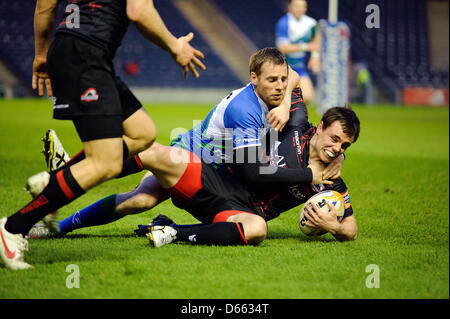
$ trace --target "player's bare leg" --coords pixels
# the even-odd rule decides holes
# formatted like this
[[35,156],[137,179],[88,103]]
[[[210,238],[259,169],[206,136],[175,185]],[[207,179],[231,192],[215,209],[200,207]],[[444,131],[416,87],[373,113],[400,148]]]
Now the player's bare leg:
[[123,130],[124,132],[123,139],[127,146],[129,150],[129,157],[138,153],[150,147],[156,138],[156,128],[154,123],[144,108],[140,108],[123,122]]
[[117,194],[116,201],[117,204],[116,209],[117,213],[122,216],[141,213],[151,209],[169,198],[169,196],[159,183],[155,176],[151,172],[147,172],[137,187],[131,191],[126,193]]
[[94,140],[82,143],[86,158],[70,167],[72,174],[79,184],[85,191],[97,185],[118,175],[122,171],[123,151],[123,142],[122,138],[109,138],[105,139]]
[[175,147],[165,146],[155,142],[150,148],[140,153],[139,156],[144,167],[152,172],[161,186],[165,189],[173,187],[180,179],[185,171],[188,164],[191,159],[190,156],[190,152]]

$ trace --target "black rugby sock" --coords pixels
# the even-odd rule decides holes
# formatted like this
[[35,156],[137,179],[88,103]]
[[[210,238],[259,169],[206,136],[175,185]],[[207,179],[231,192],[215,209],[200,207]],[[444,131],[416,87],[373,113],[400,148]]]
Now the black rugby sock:
[[215,245],[240,245],[247,244],[247,240],[245,238],[242,223],[222,222],[216,222],[216,223],[204,225],[194,225],[191,227],[182,227],[172,226],[177,232],[176,236],[179,241],[191,242],[196,244]]
[[51,173],[49,182],[45,189],[38,196],[16,213],[8,217],[5,227],[8,232],[15,234],[21,233],[22,235],[26,236],[33,225],[47,215],[66,205],[85,193],[85,192],[79,185],[70,172],[70,167],[67,167],[55,173]]
[[117,176],[114,178],[119,178],[127,176],[133,174],[137,173],[143,170],[143,166],[141,161],[137,154],[134,156],[124,161],[121,173]]

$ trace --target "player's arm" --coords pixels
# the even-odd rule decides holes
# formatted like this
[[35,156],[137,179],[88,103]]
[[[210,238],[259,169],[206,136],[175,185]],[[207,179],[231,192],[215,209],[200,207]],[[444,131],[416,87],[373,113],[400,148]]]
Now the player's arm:
[[340,177],[341,175],[341,171],[345,158],[344,154],[342,154],[336,158],[331,162],[327,165],[323,172],[323,175],[324,179],[336,179]]
[[34,24],[35,46],[35,55],[46,56],[49,47],[52,39],[52,35],[55,24],[56,16],[58,5],[59,0],[37,0],[36,5],[34,17]]
[[295,88],[300,87],[300,77],[297,72],[293,70],[290,66],[287,67],[289,68],[288,75],[288,82],[284,98],[280,105],[274,108],[268,113],[267,118],[270,125],[271,123],[271,127],[277,131],[281,132],[288,121],[289,121],[291,104],[291,95]]
[[299,44],[284,42],[285,43],[280,43],[278,44],[278,48],[282,53],[287,54],[301,51],[308,52],[317,50],[317,46],[314,42],[304,43],[299,43]]
[[290,168],[278,167],[265,162],[258,158],[261,151],[259,146],[248,146],[250,147],[241,148],[235,151],[232,168],[241,178],[246,185],[257,187],[271,186],[275,185],[279,186],[286,185],[292,185],[296,184],[309,183],[317,185],[320,184],[332,184],[332,182],[322,178],[323,174],[324,165],[318,162],[312,162],[305,168]]
[[177,38],[168,30],[158,12],[154,6],[153,0],[127,0],[127,16],[136,26],[140,33],[146,38],[164,50],[169,52],[175,62],[183,68],[184,77],[186,78],[190,70],[195,77],[199,77],[196,66],[203,70],[207,69],[204,65],[198,58],[205,58],[202,52],[193,48],[189,43],[193,38],[193,33]]
[[44,82],[47,89],[48,95],[52,97],[52,92],[50,80],[46,67],[47,55],[48,50],[51,43],[53,30],[55,25],[56,16],[59,0],[37,0],[35,9],[34,20],[35,51],[35,58],[33,64],[33,68],[32,85],[33,89],[38,88],[38,92],[39,96],[42,96],[44,92]]
[[331,232],[334,237],[338,240],[341,241],[356,240],[357,236],[357,226],[356,219],[354,215],[350,215],[350,216],[344,218],[339,225],[339,227],[334,231],[336,232]]
[[311,55],[308,64],[308,68],[317,73],[318,72],[320,71],[320,54],[321,42],[322,40],[320,32],[316,29],[318,27],[315,27],[315,35],[312,41],[310,42],[311,46],[310,45],[311,51]]

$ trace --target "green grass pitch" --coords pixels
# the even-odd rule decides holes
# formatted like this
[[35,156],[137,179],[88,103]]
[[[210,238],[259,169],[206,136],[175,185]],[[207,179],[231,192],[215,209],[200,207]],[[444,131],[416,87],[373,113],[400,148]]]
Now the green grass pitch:
[[[316,238],[309,238],[301,234],[297,225],[298,209],[293,209],[270,222],[268,239],[257,247],[213,247],[176,243],[157,249],[151,248],[145,238],[137,238],[132,235],[137,224],[147,223],[159,213],[167,214],[179,223],[196,223],[195,219],[185,212],[175,208],[169,200],[152,210],[139,215],[129,216],[113,224],[75,231],[62,239],[30,240],[25,260],[33,265],[35,269],[13,272],[0,265],[0,299],[19,298],[93,298],[256,299],[352,298],[375,299],[394,298],[449,299],[449,108],[410,108],[390,106],[353,106],[361,121],[361,138],[348,151],[342,174],[348,186],[359,229],[358,239],[353,242],[338,243],[329,234]],[[31,199],[24,189],[25,180],[34,173],[45,170],[40,139],[47,128],[54,128],[70,154],[78,152],[82,146],[70,121],[56,121],[51,118],[52,104],[46,100],[0,100],[0,217],[11,215]],[[158,130],[158,142],[167,144],[173,128],[191,128],[194,120],[201,120],[209,110],[208,106],[146,104]],[[123,179],[110,181],[89,191],[83,196],[59,211],[59,217],[63,218],[107,195],[131,190],[144,174],[140,173]],[[69,288],[70,279],[69,265],[78,265],[80,288]],[[375,283],[376,272],[369,265],[378,266],[379,288],[369,288],[366,283]],[[312,108],[309,113],[313,122],[317,124],[318,117]]]

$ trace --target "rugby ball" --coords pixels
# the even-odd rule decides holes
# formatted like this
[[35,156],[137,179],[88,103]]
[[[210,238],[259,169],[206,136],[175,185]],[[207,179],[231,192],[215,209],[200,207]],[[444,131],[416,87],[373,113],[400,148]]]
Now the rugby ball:
[[330,202],[334,205],[337,215],[337,219],[339,223],[343,218],[344,213],[345,209],[345,204],[344,199],[340,193],[331,190],[327,190],[316,194],[307,200],[303,206],[300,212],[299,221],[299,227],[301,231],[305,234],[309,236],[317,236],[322,235],[327,232],[315,227],[306,226],[307,218],[303,215],[307,205],[311,205],[311,203],[315,203],[319,208],[323,212],[328,212],[330,211],[327,203]]

